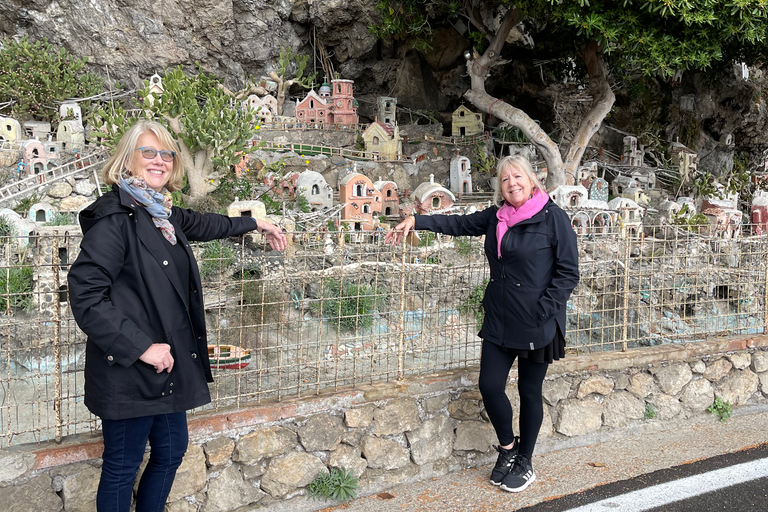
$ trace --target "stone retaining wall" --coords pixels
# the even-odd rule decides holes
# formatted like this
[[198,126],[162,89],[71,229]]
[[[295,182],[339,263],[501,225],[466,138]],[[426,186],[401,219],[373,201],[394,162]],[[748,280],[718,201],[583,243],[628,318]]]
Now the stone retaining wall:
[[[373,494],[401,483],[428,478],[456,470],[490,464],[495,458],[492,444],[497,442],[477,389],[477,371],[464,370],[354,388],[331,395],[314,396],[227,412],[206,413],[190,417],[190,445],[173,487],[166,510],[173,512],[222,512],[263,507],[267,510],[294,511],[318,510],[330,504],[307,499],[306,487],[317,474],[342,466],[359,477],[359,495]],[[768,403],[768,337],[734,338],[568,358],[552,365],[544,387],[545,411],[540,444],[641,423],[702,415],[717,395],[735,406],[751,403]],[[7,511],[94,511],[101,449],[98,436],[69,438],[60,444],[28,445],[0,450],[0,501]],[[508,390],[517,413],[514,369]],[[646,417],[647,407],[657,416],[651,420]]]

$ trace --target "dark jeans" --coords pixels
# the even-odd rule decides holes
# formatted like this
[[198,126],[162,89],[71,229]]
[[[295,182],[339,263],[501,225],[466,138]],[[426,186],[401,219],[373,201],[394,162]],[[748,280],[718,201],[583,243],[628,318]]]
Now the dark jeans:
[[[513,411],[505,390],[510,370],[516,355],[490,342],[484,341],[482,346],[479,387],[488,416],[495,430],[501,446],[510,445],[514,440],[512,425]],[[537,363],[525,358],[518,358],[518,378],[517,385],[520,398],[520,442],[519,453],[531,459],[543,418],[542,386],[549,365],[545,363]]]
[[147,441],[150,443],[150,457],[139,484],[136,503],[136,512],[162,512],[173,482],[177,470],[187,449],[188,439],[186,412],[181,412],[118,420],[102,420],[102,427],[104,442],[102,473],[97,496],[97,512],[128,512],[130,508],[133,488],[137,472],[142,462]]

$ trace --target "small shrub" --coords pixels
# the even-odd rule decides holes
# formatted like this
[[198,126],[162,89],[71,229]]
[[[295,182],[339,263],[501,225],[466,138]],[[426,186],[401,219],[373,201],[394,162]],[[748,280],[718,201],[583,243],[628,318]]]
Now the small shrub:
[[13,207],[13,210],[23,216],[27,215],[30,208],[41,200],[42,196],[35,193],[24,198],[20,199],[18,203]]
[[4,216],[0,216],[0,237],[13,237],[16,233],[14,224],[10,220]]
[[234,258],[234,253],[232,249],[218,240],[205,243],[200,258],[201,264],[199,268],[201,279],[206,280],[212,279],[219,276],[228,268],[232,265]]
[[20,266],[0,269],[0,310],[5,313],[11,309],[19,309],[28,310],[32,307],[33,270],[31,266]]
[[54,214],[50,222],[45,223],[46,226],[54,226],[71,225],[76,223],[75,215],[71,213],[66,213],[58,212]]
[[283,295],[281,291],[266,285],[264,281],[260,280],[253,280],[249,281],[244,281],[242,285],[242,297],[243,317],[246,322],[251,325],[258,325],[272,323],[280,321],[282,311]]
[[653,419],[657,417],[657,415],[652,404],[648,403],[645,408],[644,415],[644,420],[648,420]]
[[436,234],[430,231],[420,233],[419,246],[422,247],[426,247],[431,245],[437,238]]
[[460,314],[473,314],[475,318],[478,330],[482,325],[484,317],[484,310],[482,302],[488,281],[487,280],[482,284],[477,286],[471,291],[469,296],[467,299],[459,308]]
[[471,237],[460,236],[454,239],[455,248],[457,253],[462,256],[468,256],[472,251],[473,245]]
[[330,499],[341,502],[347,501],[356,497],[356,492],[358,488],[358,478],[348,471],[343,468],[337,468],[333,467],[328,473],[322,473],[318,474],[308,487],[310,497],[326,501]]
[[716,396],[714,401],[712,405],[705,410],[717,416],[718,416],[721,422],[725,422],[731,417],[732,413],[732,409],[731,405],[729,401],[723,401],[721,397]]
[[364,329],[370,328],[373,324],[373,313],[386,303],[386,296],[368,284],[346,282],[340,283],[337,279],[329,278],[323,280],[322,286],[323,290],[322,297],[311,302],[310,309],[313,313],[335,323],[340,327],[347,330]]

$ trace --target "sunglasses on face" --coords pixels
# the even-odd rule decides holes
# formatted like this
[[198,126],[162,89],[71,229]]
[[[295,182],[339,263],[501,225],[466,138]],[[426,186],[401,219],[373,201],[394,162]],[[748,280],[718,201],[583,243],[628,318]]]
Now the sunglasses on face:
[[161,150],[159,151],[154,148],[150,147],[140,147],[135,149],[141,152],[143,157],[148,160],[154,159],[157,154],[159,153],[163,161],[168,162],[172,162],[177,154],[173,151],[169,150]]

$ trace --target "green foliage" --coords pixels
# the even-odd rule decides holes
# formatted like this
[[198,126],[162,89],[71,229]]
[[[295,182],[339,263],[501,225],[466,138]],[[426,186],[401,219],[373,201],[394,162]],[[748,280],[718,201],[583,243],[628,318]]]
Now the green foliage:
[[33,193],[32,195],[22,198],[13,208],[16,212],[23,216],[28,214],[29,210],[32,206],[40,201],[42,197],[36,193]]
[[437,238],[436,233],[429,231],[424,231],[419,234],[419,247],[427,247],[431,245]]
[[310,497],[326,501],[330,499],[341,502],[344,502],[355,498],[358,487],[358,478],[353,475],[351,471],[348,471],[343,468],[334,468],[330,469],[328,473],[322,472],[315,477],[308,487]]
[[[46,40],[30,43],[26,36],[18,41],[7,38],[2,39],[0,50],[0,102],[14,101],[9,114],[20,121],[32,118],[54,122],[58,120],[58,112],[56,103],[68,99],[90,97],[102,91],[103,81],[96,75],[83,71],[88,58],[76,58],[64,49],[55,50]],[[88,108],[89,102],[81,102],[81,107],[84,111]]]
[[484,142],[477,145],[475,169],[487,177],[493,177],[496,173],[496,159],[494,155],[488,156],[486,152]]
[[461,13],[463,2],[459,0],[381,0],[375,5],[381,20],[377,25],[369,26],[369,31],[378,37],[385,40],[392,38],[403,40],[409,40],[415,48],[424,52],[431,49],[432,29],[431,19],[438,18],[456,19]]
[[652,404],[648,403],[647,403],[645,408],[644,415],[644,420],[649,420],[653,419],[657,417],[657,414]]
[[14,266],[0,269],[0,311],[7,312],[13,309],[19,309],[28,310],[32,307],[33,274],[33,270],[31,266]]
[[483,284],[479,285],[472,289],[467,299],[459,308],[459,312],[464,315],[471,314],[475,317],[477,329],[479,329],[482,325],[484,317],[484,309],[482,305],[482,301],[488,283],[487,279]]
[[75,214],[70,213],[56,212],[52,217],[51,221],[44,224],[44,225],[49,226],[56,226],[69,225],[76,224]]
[[364,151],[365,149],[365,142],[363,137],[362,134],[358,133],[355,145],[355,148],[360,151]]
[[732,409],[731,405],[729,401],[723,401],[721,397],[716,396],[713,404],[708,407],[706,411],[718,416],[721,422],[725,422],[731,417],[732,413]]
[[310,309],[314,314],[321,316],[334,323],[343,329],[352,331],[360,329],[367,329],[372,326],[375,311],[385,305],[387,296],[372,286],[363,283],[341,282],[334,278],[326,278],[322,280],[322,296],[310,303]]
[[282,207],[283,203],[274,199],[267,194],[265,194],[260,197],[260,200],[264,203],[267,215],[279,215],[282,211]]
[[[251,124],[253,111],[241,109],[239,105],[232,104],[231,98],[220,88],[216,78],[198,68],[198,74],[188,74],[180,67],[165,71],[163,82],[164,91],[160,99],[151,95],[149,80],[145,81],[145,89],[138,92],[137,102],[143,107],[143,115],[162,121],[180,144],[181,157],[189,174],[190,195],[197,196],[212,191],[215,187],[216,179],[229,174],[230,168],[241,161],[242,155],[250,153],[255,148],[249,144],[256,130]],[[114,147],[121,136],[139,118],[130,116],[122,107],[108,108],[98,109],[94,124],[106,128],[92,133],[92,138],[103,139],[103,143],[109,147]]]
[[454,239],[455,248],[457,253],[462,256],[468,256],[472,251],[473,245],[472,241],[472,237],[467,237],[462,236],[456,237]]
[[297,194],[294,201],[293,209],[305,213],[311,213],[311,207],[309,202],[307,198],[303,195]]
[[678,213],[673,213],[671,219],[673,224],[681,226],[688,231],[698,231],[700,227],[707,226],[709,222],[706,216],[702,214],[688,215],[689,209],[688,205],[684,204]]
[[280,54],[277,75],[284,80],[290,68],[295,65],[295,71],[291,79],[293,83],[307,89],[312,87],[316,79],[317,73],[312,73],[305,76],[306,69],[309,61],[309,55],[301,55],[296,53],[289,47],[282,47]]
[[229,246],[225,245],[219,240],[214,240],[203,244],[203,250],[200,255],[200,263],[199,272],[202,280],[212,280],[220,277],[232,264],[234,260],[234,252]]
[[240,200],[247,200],[252,198],[254,190],[253,184],[246,172],[241,178],[233,174],[225,175],[221,180],[216,190],[213,194],[221,204],[227,204],[233,202],[236,196]]
[[[14,225],[7,217],[0,215],[0,237],[11,237],[15,236],[15,229]],[[1,240],[0,243],[4,243]]]

